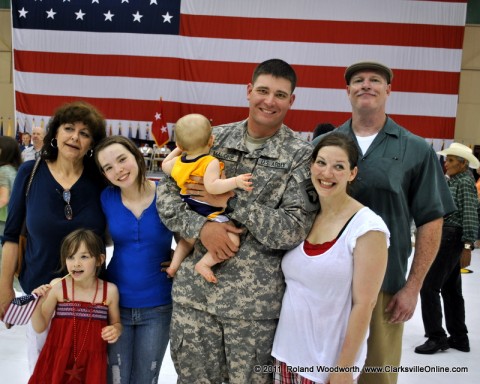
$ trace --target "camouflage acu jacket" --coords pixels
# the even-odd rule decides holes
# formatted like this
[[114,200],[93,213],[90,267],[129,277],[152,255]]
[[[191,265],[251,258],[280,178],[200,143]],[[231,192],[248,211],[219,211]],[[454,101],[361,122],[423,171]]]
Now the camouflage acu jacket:
[[[310,179],[310,159],[312,148],[309,144],[296,137],[293,131],[285,125],[259,149],[249,153],[244,143],[246,121],[214,127],[215,143],[210,153],[225,163],[226,177],[252,172],[254,191],[235,190],[238,197],[235,210],[230,216],[235,224],[245,230],[240,239],[240,249],[234,257],[213,267],[218,280],[216,285],[208,283],[194,271],[194,264],[207,252],[200,241],[196,242],[193,253],[184,260],[174,280],[173,297],[175,302],[224,317],[247,319],[278,319],[284,288],[284,280],[281,268],[281,259],[286,251],[293,248],[306,238],[318,209],[318,200]],[[177,187],[171,178],[166,176],[158,183],[157,198],[157,209],[162,220],[168,228],[184,237],[197,238],[206,219],[192,211],[180,199]]]

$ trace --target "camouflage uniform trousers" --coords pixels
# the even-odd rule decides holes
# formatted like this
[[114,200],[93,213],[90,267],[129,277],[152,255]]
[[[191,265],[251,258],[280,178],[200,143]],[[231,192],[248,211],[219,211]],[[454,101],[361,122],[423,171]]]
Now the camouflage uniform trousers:
[[272,384],[273,376],[270,369],[264,369],[272,366],[273,360],[271,353],[274,335],[278,320],[249,320],[224,318],[175,303],[173,313],[170,333],[171,343],[171,354],[178,377],[177,383],[186,384]]

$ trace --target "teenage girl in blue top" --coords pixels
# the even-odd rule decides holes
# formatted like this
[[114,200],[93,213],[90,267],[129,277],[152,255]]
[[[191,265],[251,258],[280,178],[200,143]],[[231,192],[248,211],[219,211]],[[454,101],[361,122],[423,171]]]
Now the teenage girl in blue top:
[[171,293],[171,281],[162,270],[162,263],[170,261],[172,234],[161,222],[156,209],[156,183],[146,179],[146,165],[142,154],[131,140],[121,136],[111,136],[100,142],[95,152],[95,161],[111,185],[102,192],[101,201],[114,246],[113,256],[107,268],[106,279],[117,285],[120,295],[120,312],[123,329],[122,337],[114,344],[108,346],[109,363],[108,382],[137,383],[150,383],[157,382],[163,358],[169,339],[169,330],[172,306]]

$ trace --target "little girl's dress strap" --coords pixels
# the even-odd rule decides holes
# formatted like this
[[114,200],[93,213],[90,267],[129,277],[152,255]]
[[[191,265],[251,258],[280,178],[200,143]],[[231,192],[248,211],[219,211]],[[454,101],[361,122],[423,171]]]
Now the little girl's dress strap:
[[103,283],[103,295],[102,304],[105,305],[106,305],[107,293],[107,288],[108,284],[107,281],[104,280]]
[[63,299],[64,302],[68,302],[70,301],[68,297],[68,293],[67,289],[66,280],[62,280]]

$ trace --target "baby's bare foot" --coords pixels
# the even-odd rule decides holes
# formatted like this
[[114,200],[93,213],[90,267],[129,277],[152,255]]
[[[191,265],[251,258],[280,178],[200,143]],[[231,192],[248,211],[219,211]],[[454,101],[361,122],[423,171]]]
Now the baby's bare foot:
[[195,265],[195,270],[201,275],[202,275],[207,282],[214,283],[216,284],[218,281],[210,267],[207,266],[199,262]]

